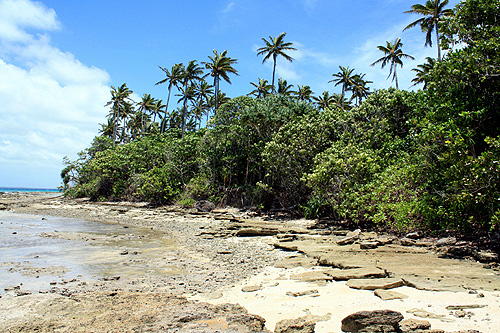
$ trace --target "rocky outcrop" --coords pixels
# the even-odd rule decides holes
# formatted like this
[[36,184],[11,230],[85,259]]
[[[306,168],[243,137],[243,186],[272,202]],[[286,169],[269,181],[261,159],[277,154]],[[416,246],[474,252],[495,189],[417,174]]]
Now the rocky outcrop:
[[306,315],[306,317],[302,317],[294,319],[285,319],[280,321],[276,324],[274,332],[277,333],[315,333],[315,328],[316,322]]
[[362,332],[377,332],[394,333],[398,332],[399,324],[404,318],[402,314],[398,312],[390,310],[376,310],[374,311],[363,311],[357,312],[346,317],[341,321],[341,331],[355,333]]

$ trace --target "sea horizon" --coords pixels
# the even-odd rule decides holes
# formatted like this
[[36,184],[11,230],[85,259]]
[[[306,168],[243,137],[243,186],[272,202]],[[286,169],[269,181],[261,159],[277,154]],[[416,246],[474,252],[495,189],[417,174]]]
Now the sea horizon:
[[56,188],[40,188],[20,187],[1,187],[0,185],[0,192],[60,192],[60,190]]

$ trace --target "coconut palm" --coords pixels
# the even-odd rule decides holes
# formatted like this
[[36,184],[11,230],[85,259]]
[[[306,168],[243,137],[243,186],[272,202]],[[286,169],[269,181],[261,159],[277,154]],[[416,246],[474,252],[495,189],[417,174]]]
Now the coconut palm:
[[145,131],[145,127],[144,116],[151,113],[155,106],[155,99],[149,94],[144,94],[140,102],[137,103],[137,112],[138,114],[140,111],[141,116],[141,129],[143,133]]
[[293,43],[289,42],[284,42],[284,38],[287,32],[283,32],[277,37],[273,37],[269,36],[269,41],[262,37],[262,39],[266,45],[258,49],[257,55],[264,55],[263,63],[272,57],[274,62],[273,66],[272,87],[275,92],[275,86],[274,84],[275,80],[275,76],[277,57],[281,56],[292,63],[293,58],[285,53],[285,51],[290,50],[296,50],[293,46],[292,48]]
[[353,94],[351,99],[357,99],[357,103],[358,107],[361,104],[362,98],[366,98],[369,94],[369,89],[366,84],[373,83],[372,81],[368,81],[364,79],[365,74],[358,74],[353,77],[353,84],[350,90],[354,93]]
[[330,105],[334,103],[333,96],[330,95],[328,91],[324,91],[321,96],[316,97],[312,97],[312,99],[313,99],[320,110],[324,110],[330,107]]
[[279,78],[278,81],[278,94],[284,96],[290,96],[294,93],[293,92],[291,89],[293,88],[293,85],[288,85],[287,81],[281,78]]
[[448,4],[449,0],[429,0],[424,4],[426,5],[418,4],[413,5],[411,10],[405,11],[405,13],[412,13],[421,15],[422,17],[408,25],[403,31],[418,25],[420,25],[422,32],[426,32],[426,39],[425,46],[429,46],[432,47],[432,33],[435,29],[436,37],[436,41],[438,52],[438,61],[441,61],[441,52],[439,42],[439,22],[442,16],[449,16],[453,14],[453,9],[443,9]]
[[342,103],[341,108],[344,109],[343,101],[345,97],[345,92],[350,89],[353,85],[354,84],[353,77],[355,77],[351,74],[354,72],[354,69],[349,69],[349,67],[347,67],[339,66],[340,72],[331,75],[336,78],[328,82],[336,82],[335,86],[342,84]]
[[309,85],[299,85],[298,88],[299,89],[295,92],[293,92],[297,97],[300,101],[306,101],[310,102],[312,97],[313,92],[312,91]]
[[168,95],[167,102],[165,110],[166,110],[167,112],[169,103],[171,91],[172,87],[175,86],[177,87],[181,80],[184,67],[182,63],[178,63],[180,64],[176,64],[172,67],[171,71],[160,66],[158,67],[161,69],[165,72],[166,76],[166,78],[160,81],[155,84],[156,85],[162,84],[168,82]]
[[259,82],[258,84],[251,82],[251,86],[252,85],[257,89],[255,89],[248,94],[249,95],[255,95],[259,99],[264,97],[268,95],[272,89],[272,86],[268,84],[268,81],[264,79],[258,78]]
[[161,113],[164,112],[164,113],[167,112],[163,109],[167,106],[162,104],[163,101],[161,100],[155,100],[153,106],[153,107],[150,111],[153,116],[153,122],[156,122],[156,116],[159,116],[161,120]]
[[193,83],[200,80],[203,73],[203,69],[196,63],[196,60],[191,60],[186,67],[184,67],[181,75],[182,83],[182,87],[180,89],[181,94],[176,96],[182,96],[179,102],[183,100],[182,115],[181,117],[182,121],[182,137],[184,136],[187,113],[187,103],[193,100],[195,93]]
[[[213,89],[214,87],[203,80],[195,85],[194,90],[195,88],[196,98],[195,106],[199,110],[196,112],[201,112],[201,115],[205,114],[207,115],[207,123],[210,111],[210,107],[209,103],[210,96],[212,96],[214,92]],[[201,116],[200,117],[200,127],[201,125]]]
[[389,62],[390,66],[390,71],[388,77],[393,76],[393,81],[395,80],[396,85],[396,89],[398,89],[397,70],[397,65],[403,66],[402,58],[408,58],[414,60],[414,57],[404,53],[401,49],[403,45],[400,38],[399,38],[392,42],[386,41],[386,46],[378,46],[377,48],[384,53],[384,56],[370,65],[373,66],[380,62],[383,69]]
[[215,56],[209,56],[210,62],[203,62],[205,68],[209,70],[209,72],[207,75],[214,77],[214,87],[216,96],[215,97],[215,111],[218,107],[218,100],[217,96],[220,90],[219,85],[220,78],[223,78],[227,83],[231,84],[228,74],[232,73],[236,75],[239,75],[236,69],[231,66],[237,62],[237,60],[227,56],[227,50],[226,50],[219,54],[214,48],[213,52]]
[[128,88],[125,83],[117,88],[111,85],[111,92],[112,98],[105,106],[111,106],[111,110],[109,116],[113,123],[113,133],[112,137],[114,146],[116,145],[117,131],[119,124],[120,119],[124,119],[123,114],[127,115],[131,107],[131,102],[130,95],[134,92]]
[[414,86],[418,84],[423,83],[424,85],[423,89],[425,90],[427,86],[427,83],[426,76],[434,67],[436,63],[436,59],[428,57],[426,57],[427,63],[417,65],[417,68],[412,69],[412,71],[416,72],[416,76],[411,82],[415,83],[411,86]]

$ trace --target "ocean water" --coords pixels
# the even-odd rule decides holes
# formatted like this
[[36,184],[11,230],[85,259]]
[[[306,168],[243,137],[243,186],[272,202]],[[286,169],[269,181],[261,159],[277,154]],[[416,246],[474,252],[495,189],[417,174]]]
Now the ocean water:
[[60,192],[59,189],[39,188],[31,188],[13,187],[0,187],[0,192]]

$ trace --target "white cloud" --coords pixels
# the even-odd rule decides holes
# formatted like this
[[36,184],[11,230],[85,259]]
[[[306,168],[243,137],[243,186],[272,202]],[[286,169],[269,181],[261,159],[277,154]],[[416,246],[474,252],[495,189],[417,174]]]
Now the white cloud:
[[32,36],[23,30],[29,28],[48,30],[58,29],[60,25],[54,10],[47,8],[42,3],[26,0],[0,0],[0,38],[4,40],[13,41],[28,41]]
[[[40,182],[29,186],[47,186],[54,187],[59,185],[59,175],[53,171],[62,168],[61,161],[66,154],[75,157],[77,152],[84,149],[97,133],[99,122],[103,122],[107,111],[103,106],[109,98],[109,75],[103,70],[83,64],[70,53],[62,51],[51,44],[50,38],[46,35],[33,35],[24,29],[33,28],[40,30],[52,30],[60,27],[55,12],[39,3],[25,0],[0,1],[0,42],[3,50],[0,54],[0,107],[0,162],[3,166],[0,171],[9,173],[8,175],[0,173],[0,186],[17,182],[25,185],[22,174],[40,174]],[[16,59],[16,64],[9,60]]]

